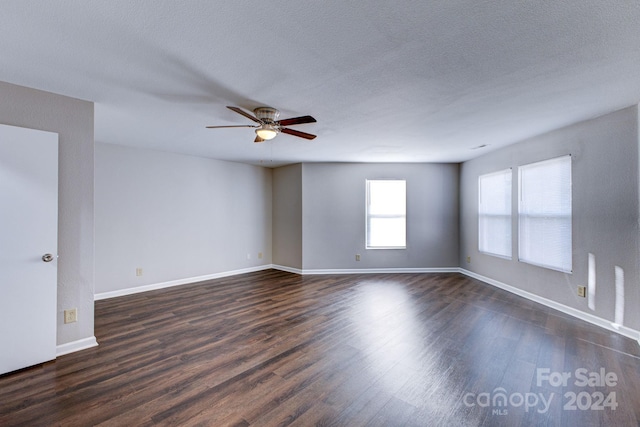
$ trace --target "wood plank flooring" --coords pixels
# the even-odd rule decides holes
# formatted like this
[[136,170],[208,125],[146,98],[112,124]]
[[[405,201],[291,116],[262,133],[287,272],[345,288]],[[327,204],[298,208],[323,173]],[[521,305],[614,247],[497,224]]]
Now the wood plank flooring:
[[[54,362],[0,376],[0,426],[439,426],[547,425],[552,426],[638,426],[640,421],[640,347],[637,343],[459,274],[390,274],[303,276],[271,270],[96,302],[95,332],[100,346],[61,357]],[[600,385],[595,377],[604,371],[608,384]],[[592,384],[582,384],[585,376]]]

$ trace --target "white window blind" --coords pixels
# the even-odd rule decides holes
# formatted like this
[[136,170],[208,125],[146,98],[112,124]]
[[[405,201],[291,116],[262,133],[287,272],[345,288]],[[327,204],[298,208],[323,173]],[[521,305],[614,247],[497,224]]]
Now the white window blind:
[[391,249],[406,248],[406,180],[366,180],[367,193],[366,222],[366,245],[367,249],[376,248],[387,248]]
[[519,167],[519,259],[525,262],[548,268],[570,273],[572,269],[572,208],[571,179],[571,155]]
[[479,238],[479,251],[489,254],[510,259],[512,254],[512,169],[506,170],[479,176]]

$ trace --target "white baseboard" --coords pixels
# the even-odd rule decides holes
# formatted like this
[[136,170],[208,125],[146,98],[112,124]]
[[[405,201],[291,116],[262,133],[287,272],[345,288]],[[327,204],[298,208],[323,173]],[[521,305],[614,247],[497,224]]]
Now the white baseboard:
[[302,275],[318,275],[341,274],[360,274],[401,273],[456,273],[461,270],[457,267],[433,268],[376,268],[354,269],[300,269],[278,265],[272,265],[272,268],[275,269]]
[[91,337],[59,345],[56,348],[56,357],[97,346],[98,345],[95,335]]
[[271,264],[236,270],[222,272],[206,275],[187,278],[170,281],[130,288],[94,294],[94,301],[123,296],[176,286],[195,283],[203,281],[226,277],[242,274],[265,270],[273,268]]
[[444,273],[459,272],[459,268],[455,267],[447,268],[382,268],[360,269],[318,269],[304,270],[280,265],[269,264],[260,266],[205,275],[152,284],[95,294],[94,301],[140,293],[160,289],[177,286],[226,277],[270,269],[274,269],[301,275],[347,274],[388,273]]
[[565,305],[529,292],[490,278],[486,277],[460,267],[459,272],[463,274],[504,290],[559,311],[587,322],[635,340],[640,344],[640,331],[627,327],[591,314]]
[[303,270],[291,267],[273,264],[272,263],[271,268],[278,270],[300,275],[303,275]]

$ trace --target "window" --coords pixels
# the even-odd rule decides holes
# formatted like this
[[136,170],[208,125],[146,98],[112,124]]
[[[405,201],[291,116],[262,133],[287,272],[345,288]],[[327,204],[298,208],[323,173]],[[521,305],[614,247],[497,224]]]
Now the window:
[[406,248],[406,180],[366,180],[367,201],[366,212],[366,249],[399,249]]
[[519,167],[519,259],[525,262],[548,268],[570,273],[572,269],[572,236],[571,155]]
[[512,223],[511,219],[512,203],[512,169],[479,176],[479,241],[479,251],[489,254],[510,259],[512,255]]

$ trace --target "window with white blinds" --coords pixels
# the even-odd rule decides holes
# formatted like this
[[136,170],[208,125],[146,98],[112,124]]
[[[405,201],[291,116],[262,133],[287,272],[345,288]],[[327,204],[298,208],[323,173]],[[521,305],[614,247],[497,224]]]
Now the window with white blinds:
[[519,167],[519,260],[528,263],[565,272],[572,272],[572,205],[571,182],[571,155]]
[[512,168],[489,174],[479,176],[479,204],[478,208],[479,228],[479,251],[492,255],[511,259],[512,251]]
[[406,248],[406,180],[366,180],[367,199],[366,214],[367,218],[366,225],[366,249],[401,249]]

